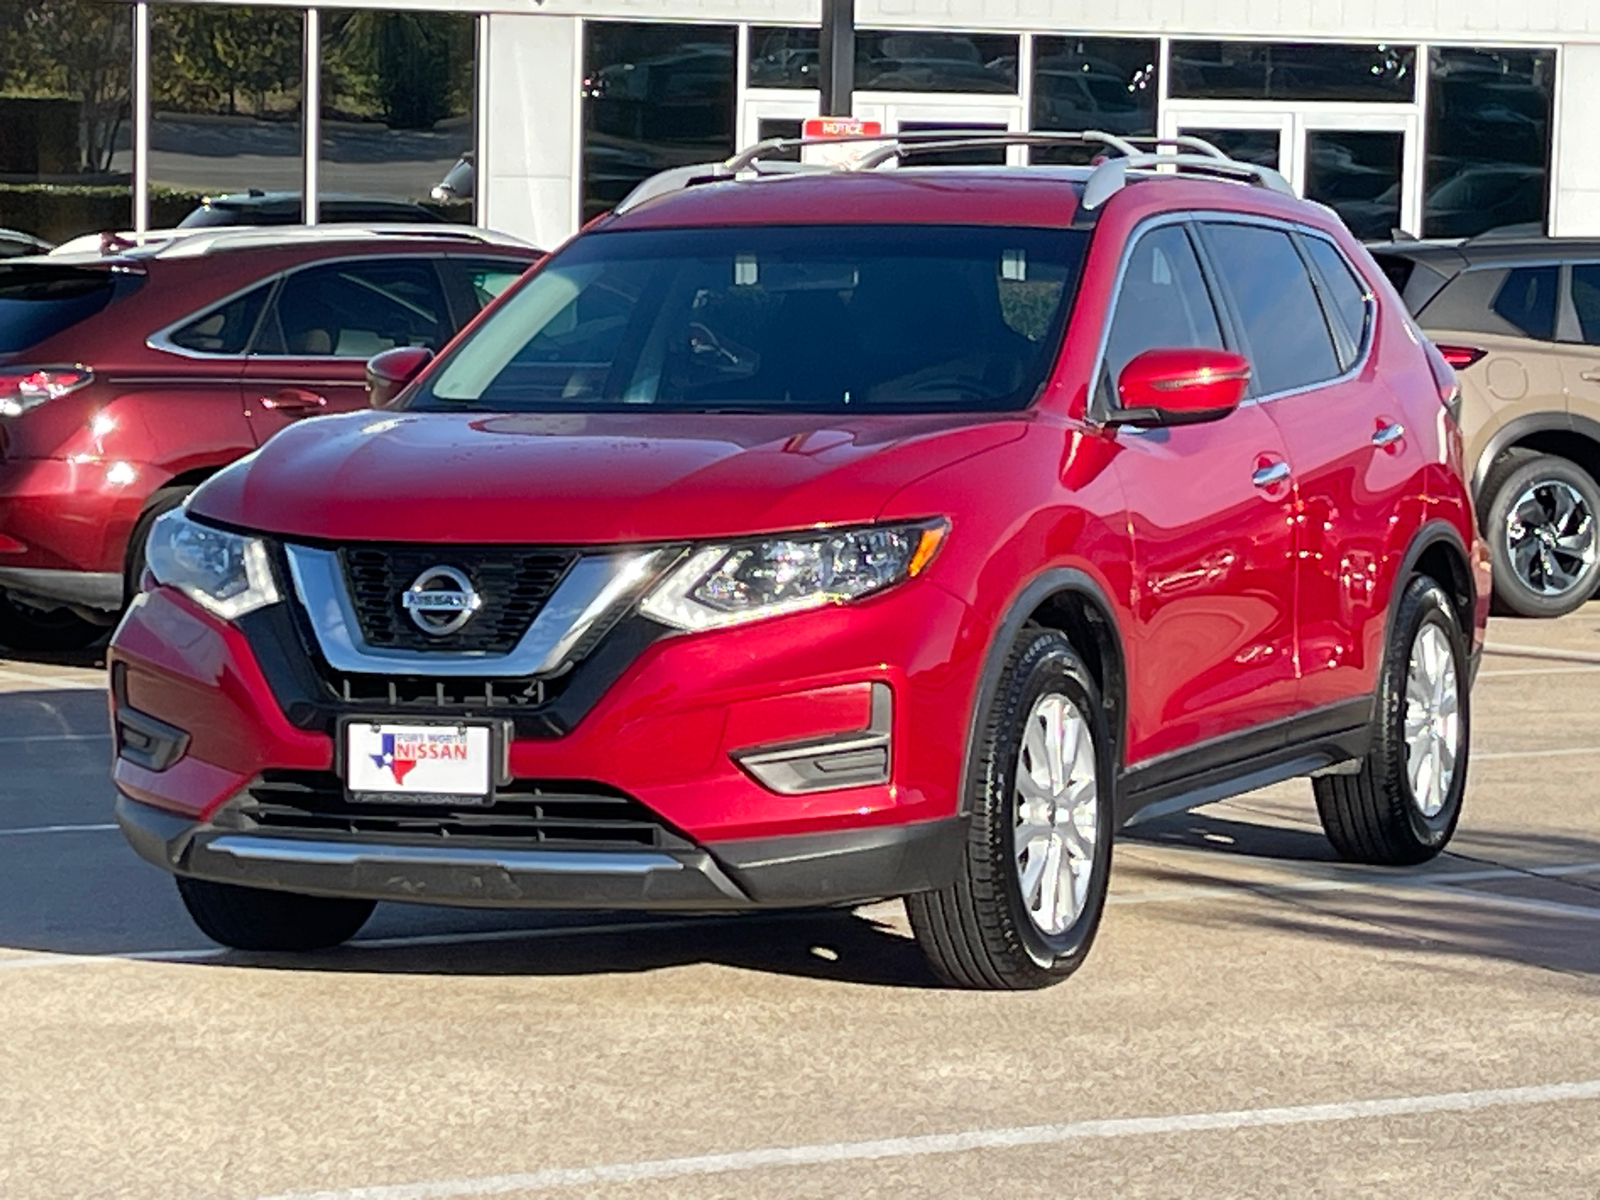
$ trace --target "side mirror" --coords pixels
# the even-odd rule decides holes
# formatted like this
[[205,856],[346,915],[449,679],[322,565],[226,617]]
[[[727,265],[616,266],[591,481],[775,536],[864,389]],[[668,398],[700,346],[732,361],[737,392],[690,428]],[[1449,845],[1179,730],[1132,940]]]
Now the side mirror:
[[1125,366],[1116,383],[1121,408],[1110,414],[1110,423],[1149,426],[1191,424],[1219,419],[1233,411],[1243,399],[1250,377],[1250,365],[1243,356],[1230,352],[1203,348],[1150,350],[1138,355]]
[[411,382],[434,357],[434,353],[430,348],[409,346],[390,349],[370,358],[366,368],[366,381],[369,403],[372,408],[384,408]]

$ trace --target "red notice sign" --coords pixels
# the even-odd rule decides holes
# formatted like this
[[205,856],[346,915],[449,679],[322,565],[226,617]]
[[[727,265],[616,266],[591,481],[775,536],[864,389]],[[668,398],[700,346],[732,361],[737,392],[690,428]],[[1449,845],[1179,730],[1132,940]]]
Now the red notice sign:
[[805,120],[803,128],[803,136],[807,138],[835,138],[869,136],[879,136],[882,132],[882,123],[877,121],[838,117],[818,117]]

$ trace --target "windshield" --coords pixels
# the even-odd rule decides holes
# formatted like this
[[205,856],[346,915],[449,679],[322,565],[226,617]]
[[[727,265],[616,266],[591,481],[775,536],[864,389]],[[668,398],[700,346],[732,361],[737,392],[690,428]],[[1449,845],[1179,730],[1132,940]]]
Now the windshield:
[[811,226],[603,232],[579,238],[530,279],[463,342],[412,399],[411,408],[561,411],[628,410],[791,412],[911,412],[1019,409],[1031,401],[1054,361],[1087,237],[1080,231],[984,226]]

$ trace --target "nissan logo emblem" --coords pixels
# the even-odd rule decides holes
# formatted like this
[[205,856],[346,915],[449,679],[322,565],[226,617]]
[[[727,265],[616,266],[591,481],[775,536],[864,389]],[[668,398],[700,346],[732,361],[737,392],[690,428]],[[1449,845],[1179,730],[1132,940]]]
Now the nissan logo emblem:
[[401,596],[401,604],[416,625],[427,634],[438,637],[446,636],[461,629],[482,605],[482,599],[464,574],[453,567],[441,565],[425,570]]

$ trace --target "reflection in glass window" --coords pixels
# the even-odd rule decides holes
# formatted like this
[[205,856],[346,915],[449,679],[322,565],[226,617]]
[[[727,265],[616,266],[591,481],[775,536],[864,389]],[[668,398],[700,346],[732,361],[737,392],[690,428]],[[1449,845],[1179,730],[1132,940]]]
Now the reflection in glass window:
[[1572,268],[1572,299],[1579,323],[1581,338],[1587,345],[1600,345],[1600,264],[1575,264]]
[[1306,197],[1332,207],[1358,238],[1373,240],[1386,238],[1400,225],[1402,165],[1405,135],[1397,131],[1310,130],[1306,136]]
[[1211,144],[1230,157],[1242,161],[1276,169],[1280,169],[1280,155],[1281,131],[1276,128],[1229,128],[1184,126],[1182,134],[1199,138]]
[[[1127,136],[1152,136],[1156,133],[1157,75],[1159,45],[1156,40],[1051,37],[1039,36],[1034,41],[1031,130],[1076,131],[1095,129]],[[1097,147],[1033,148],[1031,161],[1086,163],[1101,150]]]
[[1205,226],[1206,241],[1221,281],[1233,302],[1251,363],[1253,387],[1259,395],[1275,394],[1334,379],[1341,371],[1328,325],[1304,262],[1285,231],[1257,226],[1216,222]]
[[857,31],[855,89],[906,92],[958,92],[1014,94],[1018,91],[1018,37],[1011,35],[950,32],[882,31]]
[[[757,141],[764,141],[775,138],[800,138],[803,133],[803,121],[797,119],[763,118],[758,121]],[[767,161],[800,161],[800,152],[798,147],[767,155]]]
[[1168,225],[1141,236],[1130,257],[1121,284],[1105,350],[1105,366],[1111,378],[1118,378],[1129,361],[1150,349],[1198,348],[1223,349],[1223,340],[1215,308],[1188,235],[1181,226]]
[[398,206],[379,220],[429,220],[428,203],[450,218],[471,223],[473,186],[459,173],[447,196],[442,185],[460,161],[471,161],[474,146],[475,52],[474,19],[468,14],[367,9],[356,11],[324,10],[322,17],[322,104],[320,138],[319,203],[329,209],[324,218],[337,218],[340,201],[396,201],[418,206],[411,213]]
[[666,167],[723,159],[735,151],[735,27],[679,24],[640,24],[587,21],[584,25],[582,208],[585,221],[613,207],[640,182]]
[[1170,94],[1175,98],[1259,100],[1413,102],[1415,98],[1417,53],[1416,46],[1255,42],[1173,41],[1170,62]]
[[[92,0],[31,0],[0,4],[0,154],[0,225],[55,242],[95,230],[128,228],[131,223],[131,133],[127,119],[132,53],[132,5]],[[40,184],[74,184],[70,195]]]
[[1488,50],[1443,46],[1430,51],[1423,236],[1461,238],[1506,225],[1531,224],[1542,232],[1546,216],[1555,54],[1554,50]]
[[283,194],[292,203],[302,187],[301,79],[303,68],[303,16],[295,10],[272,8],[163,4],[151,8],[151,77],[150,214],[152,226],[174,225],[196,208],[202,197],[252,191]]
[[[915,152],[906,155],[902,162],[908,166],[991,165],[1004,165],[1006,161],[1006,149],[1002,146],[991,148],[973,148]],[[1002,124],[952,121],[925,122],[902,121],[897,128],[901,132],[910,134],[949,131],[958,135],[963,131],[981,134],[1004,133],[1006,127]]]
[[749,32],[750,43],[747,82],[750,87],[791,89],[795,88],[820,89],[819,29],[814,28],[795,28],[752,26]]
[[1497,292],[1491,306],[1494,312],[1521,332],[1533,338],[1548,341],[1554,338],[1557,307],[1559,268],[1555,265],[1514,269],[1509,272]]

